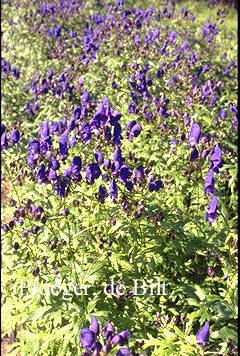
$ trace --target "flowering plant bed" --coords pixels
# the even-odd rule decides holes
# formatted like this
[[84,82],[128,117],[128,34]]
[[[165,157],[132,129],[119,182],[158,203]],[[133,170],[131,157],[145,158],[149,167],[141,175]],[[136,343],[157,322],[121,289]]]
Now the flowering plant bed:
[[2,204],[2,332],[11,340],[7,354],[62,356],[81,355],[153,356],[164,355],[234,355],[237,351],[237,117],[237,52],[236,11],[234,4],[217,1],[184,2],[164,1],[112,1],[70,0],[54,1],[4,0],[2,6],[2,57],[1,61],[2,105],[1,141],[3,199]]

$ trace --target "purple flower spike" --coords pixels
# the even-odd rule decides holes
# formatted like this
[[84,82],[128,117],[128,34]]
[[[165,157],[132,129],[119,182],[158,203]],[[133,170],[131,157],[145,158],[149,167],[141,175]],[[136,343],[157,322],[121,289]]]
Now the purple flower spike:
[[90,330],[93,331],[97,336],[99,333],[99,325],[98,321],[96,317],[92,317],[91,320]]
[[128,341],[131,335],[131,332],[128,330],[123,330],[123,331],[117,334],[115,334],[111,340],[111,344],[116,345],[116,344],[120,346],[122,346],[128,343]]
[[206,214],[206,221],[209,221],[210,223],[214,223],[216,219],[217,215],[217,204],[218,200],[217,197],[213,196],[209,204],[209,206],[208,210]]
[[117,353],[116,356],[130,356],[130,351],[126,348],[120,348]]
[[210,334],[209,331],[209,323],[210,322],[206,321],[201,329],[197,332],[196,337],[197,344],[201,347],[205,347],[205,346],[209,339]]
[[204,185],[204,193],[207,194],[213,194],[214,192],[214,182],[213,171],[214,170],[210,169],[209,170],[206,177]]
[[11,133],[11,136],[10,137],[13,144],[17,144],[19,142],[20,138],[20,134],[18,130],[17,129],[13,129]]
[[96,334],[94,332],[87,328],[82,328],[80,334],[80,341],[83,348],[89,351],[91,351],[94,345],[95,341]]
[[199,125],[200,124],[194,123],[191,126],[188,137],[189,146],[192,147],[194,147],[199,141],[199,140],[201,133],[201,129]]

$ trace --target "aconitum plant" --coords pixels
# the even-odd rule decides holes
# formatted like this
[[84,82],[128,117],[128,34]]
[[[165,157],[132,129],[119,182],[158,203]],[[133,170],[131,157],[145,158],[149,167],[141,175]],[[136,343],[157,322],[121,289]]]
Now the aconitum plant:
[[197,2],[157,1],[131,1],[113,0],[107,1],[20,1],[10,0],[2,3],[2,57],[1,61],[2,109],[1,138],[2,172],[2,314],[2,335],[9,354],[60,356],[102,356],[231,355],[237,354],[237,157],[238,108],[237,103],[237,71],[236,10],[229,2],[202,0]]

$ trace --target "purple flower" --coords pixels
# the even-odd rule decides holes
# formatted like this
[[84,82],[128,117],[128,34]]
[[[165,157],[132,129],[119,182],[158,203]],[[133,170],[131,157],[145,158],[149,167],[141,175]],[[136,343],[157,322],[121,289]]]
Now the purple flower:
[[8,138],[7,140],[6,132],[4,132],[1,136],[1,150],[8,150]]
[[54,170],[58,170],[60,166],[60,165],[57,159],[53,156],[51,158],[51,162],[49,164],[49,168],[52,168]]
[[1,137],[2,135],[5,131],[6,130],[6,126],[2,123],[1,124]]
[[68,133],[66,130],[59,138],[59,147],[60,157],[61,159],[65,159],[67,157],[69,146]]
[[109,188],[109,194],[111,199],[116,200],[118,196],[117,186],[115,180],[112,180],[112,181]]
[[210,157],[211,164],[210,168],[213,169],[214,172],[219,173],[219,168],[223,167],[222,166],[221,157],[221,150],[219,144],[216,144],[214,148],[211,152]]
[[201,329],[197,332],[196,337],[197,344],[201,347],[205,347],[205,346],[209,339],[210,334],[209,331],[209,323],[210,322],[206,321]]
[[112,324],[110,323],[112,322],[107,322],[109,323],[106,323],[102,330],[102,335],[105,339],[109,341],[111,339],[114,332],[114,328]]
[[138,180],[139,180],[143,179],[144,175],[144,169],[142,165],[141,165],[137,167],[134,173],[134,178]]
[[84,143],[88,144],[91,140],[91,136],[92,136],[89,123],[83,123],[81,129],[81,135],[83,143]]
[[82,162],[80,157],[79,156],[75,156],[72,160],[71,167],[71,174],[73,179],[80,181],[82,178],[80,172],[82,168]]
[[130,351],[126,348],[120,348],[117,353],[116,356],[130,356]]
[[190,161],[194,161],[198,158],[199,154],[198,149],[197,151],[196,147],[193,147],[191,150],[190,157]]
[[92,317],[91,320],[90,330],[93,331],[97,336],[99,333],[99,325],[98,321],[96,317]]
[[122,135],[121,134],[121,126],[117,121],[114,125],[113,138],[113,143],[114,145],[118,145],[121,144]]
[[86,177],[87,181],[89,184],[93,184],[95,180],[96,179],[100,176],[101,172],[98,164],[96,163],[92,163],[88,165],[86,169]]
[[209,170],[206,177],[204,185],[204,193],[207,194],[213,194],[214,192],[214,182],[213,171],[214,170],[210,169]]
[[113,157],[113,161],[115,161],[119,162],[120,167],[121,166],[123,162],[123,160],[121,152],[121,148],[118,146],[117,146],[114,152]]
[[45,182],[46,184],[48,180],[47,179],[47,175],[46,168],[44,164],[41,164],[38,170],[37,169],[36,177],[38,182],[44,184]]
[[28,151],[27,158],[26,160],[28,165],[32,168],[34,168],[37,162],[39,156],[40,150],[40,145],[38,140],[34,139],[30,139],[28,143]]
[[227,114],[225,109],[221,109],[220,112],[220,117],[223,121],[224,119],[225,121]]
[[19,142],[20,138],[20,134],[18,130],[17,129],[13,129],[11,133],[11,136],[10,137],[13,144],[17,144]]
[[104,202],[104,201],[107,196],[107,190],[105,186],[104,185],[100,185],[99,188],[98,194],[98,198],[100,202]]
[[124,330],[119,333],[114,335],[112,339],[111,340],[111,344],[116,345],[122,346],[128,343],[128,341],[131,335],[131,332],[128,330]]
[[125,182],[130,178],[131,174],[131,173],[127,165],[122,165],[120,169],[120,179],[123,183],[127,183]]
[[60,135],[62,128],[63,127],[62,122],[58,121],[60,122],[51,122],[49,132],[50,130],[50,134],[56,135]]
[[162,189],[163,185],[163,184],[161,180],[157,180],[154,182],[150,182],[148,188],[150,192],[157,191],[159,191],[161,187]]
[[97,151],[94,153],[94,156],[98,164],[100,164],[104,162],[103,155],[101,152]]
[[133,138],[139,136],[139,133],[140,135],[142,129],[140,124],[137,124],[137,123],[133,125],[130,130],[129,135],[129,141],[131,141],[132,143]]
[[94,332],[87,328],[82,328],[80,332],[80,341],[83,348],[89,351],[91,351],[93,347],[95,342],[96,334]]
[[45,120],[40,126],[39,134],[38,137],[40,144],[40,152],[43,153],[47,153],[47,151],[50,151],[52,143],[51,139],[50,132],[48,124],[48,120]]
[[201,129],[199,125],[200,124],[194,123],[191,126],[188,137],[189,146],[192,147],[194,147],[199,141],[199,140],[201,133]]
[[208,210],[206,214],[206,221],[209,221],[210,223],[214,223],[216,219],[217,215],[217,204],[218,200],[216,196],[213,196],[209,204],[209,206]]

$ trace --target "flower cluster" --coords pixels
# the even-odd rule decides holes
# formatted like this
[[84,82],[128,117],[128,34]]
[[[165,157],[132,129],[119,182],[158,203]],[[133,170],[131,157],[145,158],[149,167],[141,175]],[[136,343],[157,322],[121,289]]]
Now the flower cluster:
[[[106,354],[106,355],[110,353],[112,349],[116,346],[123,346],[127,344],[132,333],[127,329],[117,333],[114,332],[114,327],[111,322],[106,323],[101,332],[101,334],[104,339],[104,346],[98,339],[100,333],[100,329],[98,320],[94,316],[91,319],[90,328],[82,328],[80,331],[80,341],[83,348],[88,351],[82,354],[82,356],[99,355],[102,353]],[[130,351],[126,348],[120,348],[117,352],[116,356],[130,356]]]
[[11,66],[9,62],[3,58],[1,60],[1,69],[5,77],[6,75],[7,77],[8,73],[11,73],[14,79],[18,80],[20,77],[20,73],[19,69],[15,66]]

